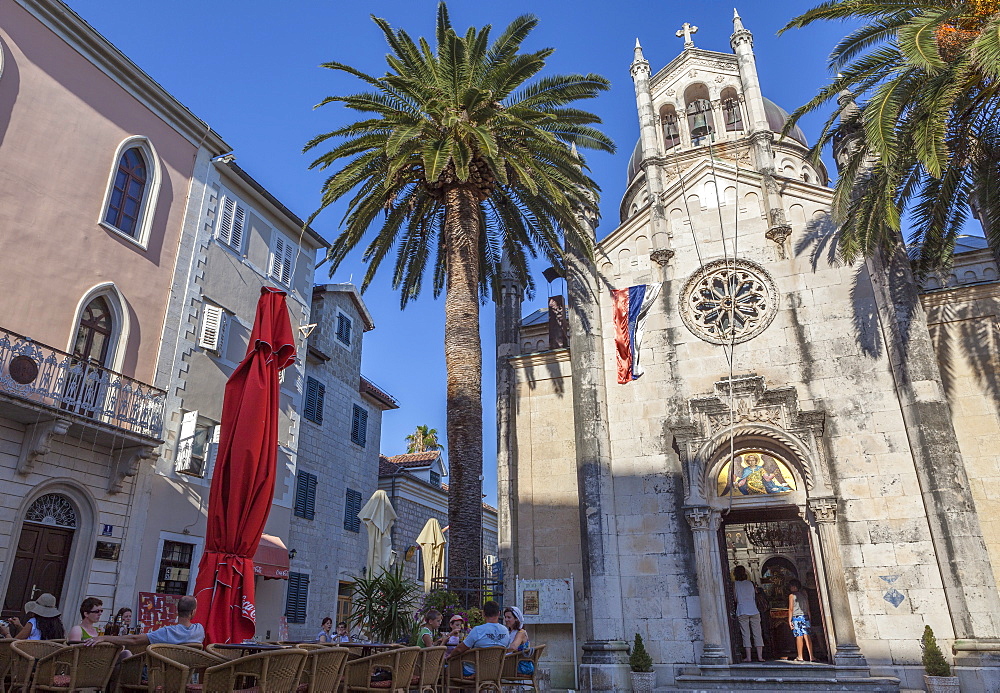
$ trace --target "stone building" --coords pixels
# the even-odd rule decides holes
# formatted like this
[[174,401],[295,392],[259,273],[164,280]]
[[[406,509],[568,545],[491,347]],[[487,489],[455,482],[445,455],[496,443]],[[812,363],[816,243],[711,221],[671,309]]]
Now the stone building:
[[[597,243],[595,263],[571,250],[567,276],[569,348],[550,348],[548,321],[539,313],[521,322],[522,287],[507,280],[497,312],[500,553],[508,578],[576,578],[577,643],[566,626],[535,624],[531,640],[550,644],[545,657],[556,687],[573,687],[574,650],[581,651],[580,687],[587,690],[629,690],[625,641],[641,632],[655,664],[657,685],[688,690],[891,690],[921,687],[920,635],[929,624],[955,662],[964,691],[1000,691],[997,613],[998,504],[997,267],[987,251],[965,238],[951,277],[934,279],[919,294],[905,258],[894,256],[844,266],[829,251],[831,191],[826,170],[807,161],[807,140],[798,128],[780,138],[788,115],[762,94],[749,32],[736,15],[729,53],[696,48],[686,24],[682,53],[653,75],[637,41],[632,69],[641,137],[630,160],[619,225]],[[788,580],[800,579],[812,603],[817,664],[739,665],[743,647],[732,613],[731,569],[742,564],[767,593],[766,652],[774,659],[795,655],[786,612]]]
[[286,582],[289,578],[288,542],[295,491],[298,440],[304,387],[305,336],[299,327],[309,324],[316,251],[330,245],[234,162],[234,155],[199,159],[197,180],[191,187],[188,217],[180,243],[164,333],[157,362],[157,381],[167,389],[163,452],[142,478],[134,504],[135,531],[142,545],[124,561],[136,578],[136,592],[180,595],[193,593],[205,540],[208,506],[226,382],[246,353],[262,286],[283,289],[300,358],[281,375],[278,423],[278,454],[274,498],[255,561],[257,635],[265,639],[278,636],[285,610]]
[[[404,575],[422,583],[424,571],[420,548],[415,542],[428,519],[436,518],[443,530],[448,527],[448,486],[440,480],[448,475],[441,450],[390,456],[380,456],[378,474],[379,488],[386,492],[397,514],[397,518],[392,530],[393,547],[397,554],[397,560],[404,560]],[[482,563],[485,575],[491,575],[497,563],[497,510],[483,502],[482,535],[483,555],[469,558],[469,576]],[[446,565],[450,565],[447,560],[448,545],[446,543]],[[446,541],[449,534],[445,531]]]
[[382,413],[399,407],[392,397],[361,374],[363,335],[375,328],[373,319],[354,284],[317,285],[312,291],[312,323],[316,325],[308,340],[305,358],[305,380],[293,509],[288,546],[292,556],[286,610],[290,638],[313,638],[324,616],[347,621],[351,582],[364,571],[367,536],[357,513],[377,489]]
[[98,596],[108,608],[134,604],[137,576],[126,558],[139,549],[143,534],[135,513],[135,475],[153,465],[165,434],[166,382],[156,370],[158,349],[168,330],[167,305],[182,237],[187,231],[187,195],[211,158],[230,150],[219,136],[59,0],[14,0],[0,4],[0,219],[4,230],[0,266],[5,291],[0,311],[0,587],[4,597],[2,616],[19,615],[24,604],[45,591],[55,595],[65,615],[73,615],[84,596]]

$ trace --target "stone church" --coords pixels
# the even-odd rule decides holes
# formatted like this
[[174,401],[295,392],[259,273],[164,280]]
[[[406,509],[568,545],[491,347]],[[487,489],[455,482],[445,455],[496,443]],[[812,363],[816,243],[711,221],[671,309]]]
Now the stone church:
[[[655,665],[657,688],[668,690],[879,690],[923,688],[920,637],[929,624],[967,691],[1000,691],[1000,493],[998,339],[1000,296],[996,262],[980,238],[960,238],[952,274],[915,283],[904,256],[885,256],[849,266],[835,259],[828,172],[808,161],[806,137],[796,128],[781,136],[788,114],[761,93],[750,34],[736,15],[730,53],[698,49],[686,24],[683,52],[653,75],[637,41],[631,69],[641,136],[628,164],[629,185],[620,206],[620,225],[597,242],[595,260],[570,253],[566,301],[522,319],[523,286],[507,281],[497,313],[500,551],[512,596],[515,576],[534,580],[574,577],[576,628],[534,621],[530,639],[548,644],[544,660],[556,689],[630,690],[626,644],[641,633]],[[742,664],[744,645],[734,613],[732,570],[742,565],[757,585],[767,664]],[[788,582],[799,579],[810,604],[814,663],[794,664],[795,642],[788,625]],[[841,140],[834,155],[841,159],[850,142]]]

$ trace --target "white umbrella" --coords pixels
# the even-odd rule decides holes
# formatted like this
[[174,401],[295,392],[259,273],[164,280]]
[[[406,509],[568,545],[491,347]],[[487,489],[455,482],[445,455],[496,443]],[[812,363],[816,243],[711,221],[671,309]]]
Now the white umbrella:
[[438,520],[432,517],[428,520],[415,542],[421,547],[422,558],[424,569],[424,592],[429,592],[432,588],[432,581],[436,578],[443,577],[444,567],[445,539]]
[[377,568],[384,570],[390,566],[392,559],[392,551],[390,531],[397,517],[386,493],[378,489],[358,514],[359,519],[365,524],[368,535],[368,548],[366,564],[368,577],[373,577]]

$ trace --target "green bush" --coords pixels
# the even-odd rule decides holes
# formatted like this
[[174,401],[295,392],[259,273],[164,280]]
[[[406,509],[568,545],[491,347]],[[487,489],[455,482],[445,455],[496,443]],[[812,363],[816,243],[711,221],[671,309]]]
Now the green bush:
[[634,643],[631,649],[629,660],[631,671],[638,673],[647,673],[653,671],[652,659],[645,648],[641,635],[636,632]]
[[402,575],[403,565],[399,564],[373,577],[357,578],[352,587],[352,600],[351,621],[359,626],[369,639],[376,642],[390,643],[408,639],[413,628],[415,614],[419,601],[419,587],[416,582]]
[[929,625],[926,625],[924,631],[922,638],[922,646],[923,650],[922,659],[922,663],[928,676],[942,676],[946,677],[951,675],[950,666],[946,660],[936,641],[933,631]]

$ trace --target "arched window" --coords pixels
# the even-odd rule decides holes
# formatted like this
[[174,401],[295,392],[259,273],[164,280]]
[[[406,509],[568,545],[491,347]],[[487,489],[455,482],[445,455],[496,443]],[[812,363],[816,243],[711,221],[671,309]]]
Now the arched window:
[[720,97],[723,110],[723,117],[726,131],[743,131],[744,127],[743,125],[742,112],[737,92],[734,88],[728,87],[722,91]]
[[708,89],[704,84],[691,84],[685,91],[685,106],[692,140],[697,146],[699,138],[707,137],[716,131]]
[[107,300],[104,296],[98,296],[89,302],[82,312],[73,347],[73,356],[77,359],[98,366],[106,366],[114,329],[113,323],[112,312]]
[[672,105],[667,105],[660,109],[660,115],[662,127],[664,143],[664,149],[668,151],[680,144],[680,138],[678,120],[675,107]]
[[124,233],[134,238],[138,238],[138,231],[148,180],[148,167],[140,147],[133,147],[126,150],[120,157],[105,215],[104,221]]

